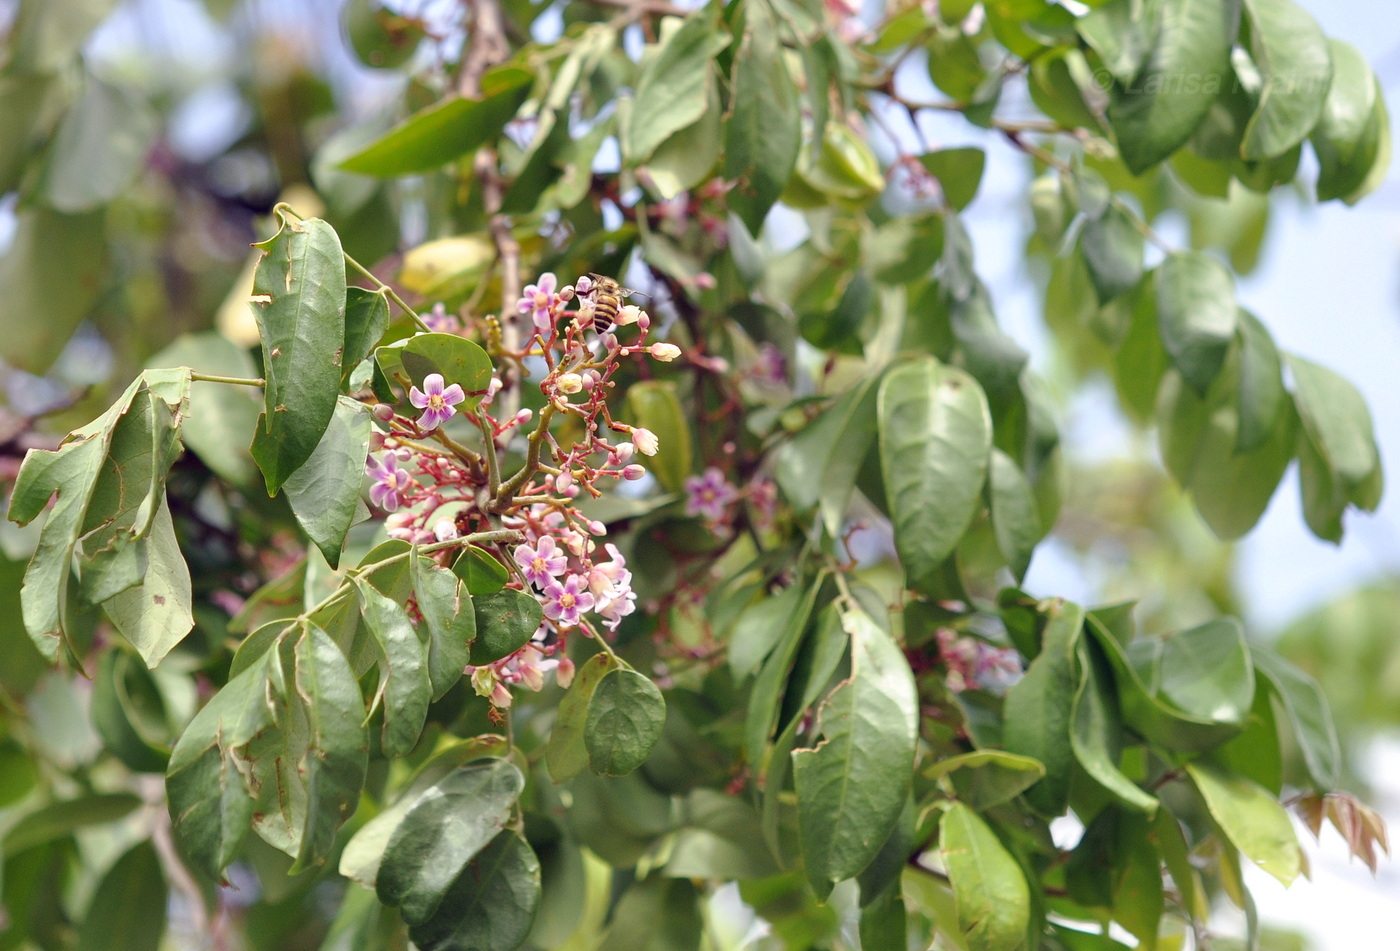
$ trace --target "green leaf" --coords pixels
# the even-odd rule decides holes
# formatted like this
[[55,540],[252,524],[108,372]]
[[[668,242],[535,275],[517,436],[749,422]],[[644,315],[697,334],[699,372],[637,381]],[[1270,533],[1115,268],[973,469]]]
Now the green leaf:
[[948,774],[959,799],[974,810],[980,812],[1012,800],[1046,775],[1045,766],[1033,758],[999,750],[979,750],[938,760],[922,772],[925,777],[932,780]]
[[326,633],[313,624],[306,624],[294,650],[294,684],[298,701],[305,706],[307,739],[295,770],[305,785],[306,811],[297,857],[290,874],[322,864],[334,849],[337,831],[356,809],[365,780],[368,757],[368,739],[361,723],[364,709],[358,684],[344,655]]
[[629,773],[643,763],[659,739],[666,719],[666,704],[660,692],[650,679],[630,669],[620,668],[608,672],[599,680],[588,706],[584,734],[590,768],[599,775],[620,776]]
[[794,584],[803,594],[784,621],[781,635],[763,663],[749,697],[745,726],[745,746],[751,767],[761,775],[767,771],[768,744],[776,726],[781,727],[780,707],[789,678],[822,585],[819,581],[806,588]]
[[344,170],[385,178],[430,171],[466,156],[497,138],[528,96],[534,77],[532,71],[508,63],[489,70],[481,77],[481,95],[475,98],[457,97],[447,99],[420,110],[376,140],[340,163]]
[[294,515],[333,569],[337,567],[346,536],[359,508],[372,426],[368,406],[356,400],[341,396],[337,401],[334,413],[315,450],[307,461],[285,480],[284,489]]
[[113,86],[87,74],[82,93],[58,126],[43,171],[44,201],[58,212],[73,214],[99,210],[125,192],[142,169],[160,126],[156,112],[132,90]]
[[986,399],[977,383],[964,372],[929,358],[900,365],[886,373],[878,394],[880,452],[886,495],[892,510],[896,545],[910,588],[923,591],[934,589],[942,563],[953,552],[977,511],[988,469],[992,430]]
[[588,751],[585,740],[590,702],[599,683],[604,676],[618,668],[618,662],[611,653],[601,652],[592,657],[576,671],[573,682],[559,704],[546,749],[546,761],[551,778],[559,785],[579,774],[588,763]]
[[1314,19],[1292,0],[1242,0],[1249,18],[1248,49],[1262,79],[1257,108],[1246,126],[1240,153],[1245,160],[1254,161],[1277,157],[1304,140],[1322,117],[1332,78],[1332,66],[1327,40]]
[[1253,700],[1255,685],[1248,647],[1239,622],[1233,618],[1219,618],[1161,638],[1142,638],[1127,646],[1127,658],[1147,683],[1156,685],[1160,697],[1177,709],[1191,716],[1216,722],[1242,725],[1248,716]]
[[255,800],[245,772],[248,759],[247,746],[258,734],[273,725],[273,713],[266,696],[269,661],[277,652],[268,651],[226,684],[195,717],[173,748],[165,779],[175,841],[186,860],[216,882],[235,855],[253,817]]
[[1309,775],[1319,792],[1334,790],[1340,777],[1341,759],[1339,742],[1327,700],[1315,680],[1268,648],[1257,644],[1251,647],[1251,655],[1256,671],[1270,683],[1288,718]]
[[622,140],[623,156],[631,164],[643,162],[672,134],[697,122],[708,107],[707,87],[714,57],[729,45],[731,37],[717,26],[718,8],[705,8],[690,15],[645,58],[635,88],[630,116]]
[[138,843],[119,858],[105,874],[96,889],[78,928],[75,951],[158,951],[165,931],[169,893],[160,860],[151,841],[145,840]]
[[376,891],[383,904],[401,908],[405,920],[411,925],[422,925],[435,915],[449,890],[470,861],[498,836],[510,820],[512,808],[524,787],[524,778],[518,769],[506,760],[492,759],[463,765],[423,792],[396,827],[385,849],[376,880]]
[[382,744],[385,755],[395,757],[407,754],[418,742],[433,693],[428,667],[427,648],[413,626],[403,606],[382,594],[371,584],[355,576],[354,580],[365,623],[377,643],[380,654],[380,677],[375,703],[382,703],[383,715]]
[[998,547],[1018,582],[1024,577],[1036,545],[1044,535],[1032,488],[1024,473],[1014,461],[999,449],[992,449],[988,483],[992,523]]
[[1336,373],[1300,357],[1289,355],[1287,360],[1295,385],[1295,402],[1308,440],[1317,448],[1343,498],[1349,503],[1366,510],[1374,510],[1379,503],[1381,462],[1375,441],[1370,413],[1364,399],[1352,384]]
[[[181,437],[186,446],[219,477],[241,488],[251,487],[257,471],[247,448],[250,433],[254,433],[258,420],[256,389],[195,380],[190,389],[190,407],[184,418],[190,424],[182,427]],[[248,379],[257,377],[257,369],[247,351],[214,330],[181,336],[146,362],[148,367],[186,366],[203,374]]]
[[1390,150],[1390,123],[1380,86],[1366,59],[1352,45],[1333,39],[1329,41],[1334,74],[1321,117],[1312,134],[1311,142],[1320,164],[1316,199],[1323,201],[1341,198],[1351,205],[1378,186],[1381,175],[1377,169],[1388,165]]
[[529,844],[515,831],[503,831],[467,865],[443,897],[437,914],[427,921],[410,929],[410,936],[419,951],[502,951],[519,947],[529,933],[541,896],[539,863]]
[[61,4],[26,2],[18,5],[18,17],[13,21],[6,43],[9,54],[6,72],[23,73],[52,73],[70,65],[70,61],[80,50],[91,33],[117,6],[116,0],[74,0]]
[[452,572],[465,583],[468,593],[473,596],[481,596],[494,594],[503,588],[508,578],[507,568],[483,549],[467,544],[452,565]]
[[193,629],[192,592],[189,570],[180,549],[168,506],[162,494],[146,543],[148,556],[147,571],[141,583],[116,595],[104,603],[106,613],[123,637],[135,647],[149,667],[153,668]]
[[1158,21],[1156,3],[1142,3],[1135,0],[1111,0],[1097,5],[1077,21],[1077,30],[1087,45],[1096,52],[1112,76],[1122,83],[1130,83],[1137,75],[1153,47]]
[[654,875],[627,888],[618,901],[610,927],[599,945],[613,951],[699,951],[706,924],[695,885],[691,881]]
[[819,505],[826,531],[834,537],[838,535],[862,465],[876,437],[876,400],[880,375],[874,374],[864,379],[837,400],[819,416],[781,446],[776,455],[774,477],[791,503],[800,510],[809,510]]
[[1235,0],[1161,0],[1156,38],[1143,66],[1131,80],[1122,77],[1113,88],[1108,114],[1123,161],[1135,176],[1167,158],[1190,138],[1216,100],[1229,73],[1229,55],[1238,24],[1238,6]]
[[[10,73],[0,78],[0,193],[17,190],[33,151],[40,145],[40,137],[45,131],[45,111],[61,84],[54,75],[26,75]],[[16,51],[11,44],[9,48],[12,55]]]
[[1214,258],[1199,251],[1170,254],[1157,269],[1155,284],[1158,319],[1162,341],[1177,370],[1197,394],[1204,396],[1221,369],[1237,328],[1237,316],[1233,280],[1229,272]]
[[798,92],[787,67],[774,16],[766,0],[748,0],[744,7],[744,35],[735,57],[730,115],[725,126],[724,178],[738,183],[727,197],[731,208],[739,215],[751,234],[757,234],[770,208],[781,194],[795,166],[802,140],[801,115]]
[[390,315],[387,292],[383,289],[372,291],[356,286],[349,286],[346,291],[345,330],[345,339],[342,357],[342,385],[346,382],[356,367],[369,356],[387,331],[390,324]]
[[1291,884],[1301,871],[1302,854],[1287,812],[1267,791],[1249,779],[1229,773],[1205,759],[1187,763],[1185,768],[1225,837],[1246,856],[1286,886]]
[[263,252],[254,275],[253,308],[262,342],[265,378],[265,410],[252,444],[252,453],[265,478],[269,495],[275,495],[289,476],[311,457],[335,411],[341,376],[341,358],[344,344],[345,266],[339,239],[332,227],[319,219],[291,220],[285,219],[272,239],[253,245]]
[[1160,389],[1158,413],[1161,452],[1169,470],[1192,495],[1199,513],[1221,539],[1235,539],[1247,533],[1264,513],[1295,451],[1296,416],[1288,405],[1262,445],[1249,452],[1238,451],[1240,422],[1239,410],[1229,391],[1234,375],[1233,371],[1202,401],[1174,373],[1168,374]]
[[458,406],[459,410],[475,410],[486,393],[492,374],[491,359],[478,344],[453,334],[423,333],[412,336],[402,348],[401,358],[403,365],[414,381],[421,386],[429,373],[438,373],[443,376],[445,385],[460,384],[467,398]]
[[853,609],[841,617],[851,642],[851,674],[829,696],[818,712],[819,730],[823,738],[816,746],[791,753],[803,857],[808,879],[818,896],[824,899],[835,883],[853,877],[870,864],[892,830],[908,795],[918,733],[919,703],[912,673],[900,647],[863,611]]
[[127,816],[142,804],[140,798],[132,794],[123,792],[89,794],[48,804],[25,814],[22,822],[10,826],[0,840],[5,856],[15,855],[34,847],[67,836],[78,829],[114,822]]
[[766,593],[743,609],[730,631],[727,655],[729,667],[735,677],[741,681],[755,672],[783,638],[791,620],[810,591],[794,583],[773,594]]
[[1283,386],[1281,357],[1267,328],[1253,315],[1241,308],[1238,317],[1239,321],[1238,336],[1240,352],[1239,423],[1236,451],[1243,453],[1261,448],[1278,422],[1288,398]]
[[965,804],[955,803],[945,813],[940,824],[940,850],[954,893],[958,927],[970,951],[1014,951],[1025,943],[1030,917],[1030,893],[1021,866],[1006,849],[986,822]]
[[1088,775],[1125,805],[1152,816],[1158,806],[1157,799],[1136,785],[1121,771],[1122,721],[1111,668],[1089,640],[1082,638],[1076,647],[1081,679],[1075,695],[1071,741],[1075,759]]
[[1034,758],[1045,766],[1046,777],[1026,791],[1027,801],[1042,815],[1052,816],[1062,814],[1068,799],[1070,774],[1075,759],[1071,736],[1075,726],[1074,703],[1079,681],[1076,670],[1076,650],[1084,620],[1084,609],[1072,603],[1056,599],[1045,611],[1047,618],[1040,652],[1030,664],[1024,677],[1008,690],[1005,697],[1003,745],[1008,751]]
[[1143,270],[1144,239],[1134,215],[1117,205],[1111,205],[1102,216],[1087,221],[1080,235],[1080,249],[1099,300],[1105,303],[1133,288],[1141,278]]
[[759,816],[754,808],[741,797],[731,796],[714,789],[700,788],[688,794],[683,803],[683,824],[676,832],[664,873],[672,878],[747,879],[768,877],[782,871],[760,844],[763,836]]
[[459,680],[469,660],[471,645],[476,636],[476,617],[470,594],[462,585],[457,576],[430,559],[420,557],[412,562],[416,603],[428,632],[428,669],[432,690],[432,700],[439,700]]
[[20,210],[14,235],[0,261],[0,357],[8,364],[39,376],[48,371],[106,286],[108,258],[104,212],[100,211],[70,216],[44,207]]
[[471,645],[470,664],[480,666],[495,662],[513,653],[529,641],[539,627],[543,617],[542,609],[537,599],[517,589],[505,588],[493,594],[474,597],[472,602],[475,613],[476,638]]
[[626,392],[624,416],[633,425],[648,429],[658,437],[658,449],[655,455],[641,460],[668,492],[677,492],[681,490],[685,478],[691,474],[693,453],[690,428],[674,382],[654,380],[634,383]]
[[670,200],[683,191],[696,187],[711,176],[721,156],[724,139],[722,113],[716,79],[711,75],[706,96],[707,107],[698,121],[677,131],[659,145],[645,165],[645,171],[650,177],[652,186],[663,200]]
[[[1240,732],[1239,720],[1216,720],[1208,713],[1203,716],[1181,710],[1160,694],[1151,658],[1163,648],[1149,644],[1144,648],[1137,648],[1132,663],[1124,652],[1124,648],[1094,615],[1089,615],[1086,620],[1087,628],[1112,665],[1117,685],[1124,722],[1144,738],[1165,748],[1187,752],[1207,750],[1226,741]],[[1233,707],[1223,712],[1232,717],[1236,712]]]
[[109,650],[100,657],[93,687],[90,713],[94,728],[102,738],[104,746],[128,768],[137,772],[163,773],[169,760],[169,740],[164,701],[152,677],[142,666],[135,664],[131,654],[122,650]]
[[968,147],[945,149],[924,153],[917,158],[926,171],[938,180],[945,202],[955,210],[962,211],[975,197],[981,182],[986,160],[985,152],[979,148]]
[[1037,107],[1053,120],[1070,128],[1081,128],[1097,132],[1102,127],[1102,121],[1086,97],[1086,92],[1096,89],[1098,77],[1094,76],[1083,53],[1076,49],[1057,49],[1036,57],[1031,63],[1029,91]]

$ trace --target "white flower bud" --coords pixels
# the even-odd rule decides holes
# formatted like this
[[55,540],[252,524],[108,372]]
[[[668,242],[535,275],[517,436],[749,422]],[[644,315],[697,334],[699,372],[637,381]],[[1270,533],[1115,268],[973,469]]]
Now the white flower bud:
[[622,442],[615,447],[612,454],[615,458],[615,464],[627,464],[632,458],[636,449],[632,442]]
[[681,355],[681,349],[673,344],[665,343],[658,343],[650,346],[648,349],[652,357],[663,362],[670,362]]
[[576,373],[564,373],[557,378],[556,383],[559,392],[570,395],[578,393],[582,390],[584,385],[582,377]]
[[626,305],[620,309],[614,324],[618,326],[628,326],[638,322],[641,311],[639,307],[635,305]]
[[454,520],[449,518],[442,518],[435,523],[433,529],[433,535],[436,541],[441,542],[457,539],[460,535]]
[[645,428],[637,427],[632,430],[633,443],[638,451],[645,455],[652,456],[657,453],[659,446],[659,440],[656,434]]

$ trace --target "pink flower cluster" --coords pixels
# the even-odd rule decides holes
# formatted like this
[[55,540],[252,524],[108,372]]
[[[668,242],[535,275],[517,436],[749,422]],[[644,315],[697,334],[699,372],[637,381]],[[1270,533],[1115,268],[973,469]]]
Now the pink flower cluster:
[[1014,649],[997,647],[975,637],[960,637],[952,630],[944,628],[937,631],[937,642],[941,658],[946,666],[946,683],[950,691],[957,693],[967,689],[982,689],[997,693],[1003,693],[1023,676],[1020,656]]
[[600,563],[593,561],[592,542],[576,531],[564,529],[565,542],[575,557],[571,560],[551,533],[538,536],[532,545],[529,541],[516,547],[513,559],[528,582],[537,589],[546,619],[559,631],[582,626],[586,623],[583,614],[593,611],[610,630],[616,630],[622,619],[635,611],[635,594],[631,588],[631,572],[627,570],[625,558],[615,546],[609,543],[604,546],[610,560]]

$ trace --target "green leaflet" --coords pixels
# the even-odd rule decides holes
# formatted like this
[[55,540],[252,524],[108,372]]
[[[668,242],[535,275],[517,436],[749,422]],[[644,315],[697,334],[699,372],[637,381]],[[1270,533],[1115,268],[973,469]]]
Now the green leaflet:
[[1232,278],[1228,270],[1213,257],[1199,251],[1171,254],[1157,269],[1155,284],[1158,321],[1163,344],[1177,370],[1198,395],[1204,396],[1221,369],[1237,328],[1237,311]]
[[390,313],[387,295],[384,289],[373,291],[351,285],[347,290],[345,318],[345,339],[341,363],[342,384],[347,382],[350,375],[360,363],[369,357],[390,326]]
[[841,618],[851,642],[851,675],[830,694],[819,710],[819,728],[823,738],[816,746],[791,753],[798,807],[799,827],[807,878],[820,898],[826,896],[835,883],[856,876],[876,856],[894,826],[908,794],[917,737],[918,697],[911,671],[898,645],[864,611],[852,610]]
[[892,511],[896,544],[909,587],[922,591],[933,591],[941,564],[953,552],[977,510],[988,470],[992,436],[990,413],[981,389],[965,372],[929,358],[900,365],[887,372],[879,388],[878,405],[880,448],[886,495]]
[[472,603],[475,614],[476,637],[471,646],[470,663],[478,666],[491,663],[510,655],[527,643],[538,629],[544,614],[537,598],[516,589],[504,588],[492,594],[474,597]]
[[1049,608],[1040,652],[1031,663],[1024,677],[1006,692],[1003,744],[1008,751],[1033,758],[1045,766],[1046,776],[1026,791],[1026,800],[1042,815],[1053,816],[1062,813],[1068,800],[1070,775],[1075,757],[1071,739],[1074,723],[1074,699],[1079,680],[1076,668],[1076,651],[1085,616],[1083,608],[1070,602],[1056,601]]
[[[178,425],[188,397],[190,378],[188,369],[143,372],[104,415],[74,432],[57,451],[30,450],[15,481],[8,517],[22,525],[37,517],[55,491],[59,497],[45,520],[34,555],[26,571],[21,597],[25,628],[49,662],[56,660],[67,635],[72,561],[77,554],[79,573],[87,571],[86,597],[107,600],[115,622],[131,633],[151,667],[188,631],[189,581],[166,521],[157,525],[157,515],[164,506],[164,480],[179,448]],[[152,544],[165,578],[146,578],[150,603],[124,600],[112,607],[112,598],[140,583],[150,563]],[[155,599],[169,594],[173,600],[165,605]]]
[[491,951],[516,948],[522,944],[529,932],[541,897],[540,866],[533,850],[523,837],[512,831],[503,831],[467,865],[443,897],[439,912],[427,921],[410,929],[410,935],[419,951]]
[[[256,389],[195,380],[191,387],[187,425],[182,427],[181,437],[187,448],[218,476],[241,488],[251,488],[258,472],[247,449],[248,434],[254,432],[258,421]],[[147,361],[148,367],[188,366],[199,373],[245,379],[256,378],[257,372],[253,360],[245,350],[214,330],[181,336]]]
[[1238,27],[1239,11],[1237,0],[1161,0],[1155,39],[1141,69],[1130,79],[1122,74],[1112,90],[1108,115],[1124,162],[1132,173],[1139,175],[1184,145],[1205,117],[1227,79],[1230,49]]
[[361,507],[361,489],[364,481],[371,431],[371,415],[365,403],[342,396],[337,398],[333,416],[310,458],[285,480],[284,489],[294,515],[333,569],[337,567],[346,536]]
[[[1341,537],[1340,515],[1350,504],[1370,512],[1379,504],[1382,485],[1382,470],[1368,407],[1355,387],[1333,371],[1291,354],[1287,360],[1295,385],[1294,399],[1302,425],[1298,445],[1306,513],[1316,535],[1335,541]],[[1317,502],[1309,506],[1310,496]]]
[[1257,106],[1246,127],[1241,145],[1241,158],[1253,161],[1279,157],[1306,138],[1322,116],[1332,78],[1332,65],[1327,40],[1312,17],[1292,0],[1242,0],[1250,23],[1248,49],[1263,79]]
[[428,666],[428,650],[401,604],[383,594],[372,585],[356,576],[354,580],[364,621],[379,648],[380,679],[374,702],[383,710],[382,744],[385,754],[392,757],[406,754],[416,745],[424,724],[433,691]]
[[425,333],[413,336],[402,346],[401,357],[404,368],[416,383],[422,384],[428,374],[437,373],[443,376],[445,385],[459,384],[468,398],[458,406],[459,411],[476,409],[486,392],[492,375],[491,359],[478,344],[453,334]]
[[744,34],[735,58],[731,111],[725,126],[724,155],[724,177],[738,183],[728,200],[751,234],[758,234],[767,213],[782,192],[796,164],[802,137],[799,93],[785,62],[776,19],[766,0],[747,0],[744,6]]
[[673,133],[698,121],[708,107],[707,87],[714,57],[729,45],[731,37],[716,26],[718,8],[711,7],[690,15],[644,59],[635,87],[630,117],[621,140],[624,159],[633,164],[643,162]]
[[517,65],[505,64],[488,71],[482,76],[478,98],[449,98],[423,109],[339,164],[344,170],[387,178],[429,171],[466,156],[497,138],[528,96],[534,77],[530,71]]
[[109,85],[88,73],[81,95],[58,126],[42,174],[45,203],[58,211],[70,214],[95,211],[118,197],[140,173],[159,129],[159,119],[141,94],[132,89]]
[[660,738],[666,717],[666,703],[653,681],[633,670],[620,668],[605,673],[594,689],[588,705],[584,734],[590,768],[599,775],[620,776],[629,773],[644,762]]
[[265,410],[252,443],[253,456],[264,475],[269,495],[275,495],[288,478],[312,456],[335,411],[340,385],[345,334],[346,287],[343,254],[337,233],[322,219],[294,220],[283,214],[278,232],[269,240],[254,245],[264,253],[255,270],[252,304],[262,343],[265,384]]
[[1030,894],[1023,870],[984,820],[964,804],[954,803],[940,821],[940,851],[954,891],[958,927],[970,951],[1014,951],[1024,945],[1030,916]]
[[692,473],[693,455],[691,432],[681,405],[676,385],[673,381],[642,381],[633,384],[628,390],[625,402],[626,418],[634,425],[651,430],[658,438],[658,448],[655,455],[648,457],[637,457],[668,491],[680,492],[685,478]]
[[1339,741],[1326,699],[1316,681],[1268,648],[1257,644],[1251,647],[1251,656],[1257,672],[1271,684],[1289,720],[1309,774],[1320,793],[1334,788],[1339,779],[1341,763]]
[[459,680],[468,661],[472,642],[476,636],[476,616],[469,591],[452,572],[439,566],[430,559],[420,557],[412,561],[413,585],[418,608],[428,632],[428,668],[433,700],[439,700]]
[[862,465],[876,437],[876,400],[880,378],[878,374],[867,378],[842,396],[820,415],[779,448],[776,458],[775,477],[790,501],[798,508],[808,510],[819,506],[823,524],[834,538],[839,532]]
[[557,783],[564,783],[576,776],[589,762],[585,739],[589,707],[593,694],[603,677],[617,668],[618,663],[611,653],[601,652],[592,657],[577,670],[572,684],[559,705],[546,750],[546,761],[551,778]]
[[987,485],[993,529],[998,546],[1014,577],[1020,582],[1029,566],[1034,549],[1044,534],[1032,487],[1020,467],[1008,456],[999,449],[993,449],[990,458],[990,467]]
[[42,206],[19,211],[15,236],[0,261],[0,356],[6,363],[38,375],[48,371],[102,292],[108,267],[108,249],[105,237],[103,210],[69,216]]
[[166,926],[169,891],[159,857],[150,839],[135,845],[118,859],[100,881],[79,927],[75,947],[76,951],[158,951]]
[[1074,698],[1071,743],[1076,761],[1096,782],[1127,806],[1153,816],[1159,805],[1157,799],[1132,782],[1121,770],[1122,718],[1110,665],[1090,639],[1081,638],[1076,647],[1081,680]]
[[[410,925],[421,925],[436,914],[446,893],[470,861],[500,833],[510,818],[511,810],[524,786],[524,778],[515,766],[503,760],[493,759],[461,766],[422,793],[395,828],[386,845],[375,883],[377,895],[384,904],[399,908]],[[446,914],[456,910],[444,907]]]
[[1227,772],[1205,759],[1186,764],[1187,771],[1225,837],[1246,856],[1287,886],[1295,880],[1302,868],[1302,854],[1287,812],[1269,792],[1250,780]]
[[956,211],[962,211],[975,197],[981,182],[986,161],[985,151],[978,148],[953,148],[924,153],[919,156],[920,165],[938,180],[945,201]]
[[1383,174],[1377,170],[1388,164],[1391,149],[1389,117],[1379,83],[1365,58],[1350,44],[1332,38],[1328,44],[1334,71],[1324,110],[1310,140],[1319,161],[1317,196],[1319,202],[1339,198],[1352,205],[1380,184]]
[[994,749],[987,749],[940,759],[922,772],[924,776],[931,779],[948,776],[958,798],[974,810],[980,812],[1013,799],[1047,774],[1043,764],[1033,758]]

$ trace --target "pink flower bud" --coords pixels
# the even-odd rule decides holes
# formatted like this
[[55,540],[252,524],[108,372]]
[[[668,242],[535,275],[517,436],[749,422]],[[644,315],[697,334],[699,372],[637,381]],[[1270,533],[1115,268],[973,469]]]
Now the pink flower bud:
[[648,349],[652,357],[663,362],[670,362],[681,355],[681,349],[673,344],[665,343],[658,343],[650,346]]
[[561,688],[568,689],[571,684],[574,677],[576,667],[573,661],[567,657],[562,657],[559,661],[555,671],[556,675],[556,681]]
[[601,536],[607,533],[606,527],[601,521],[593,520],[588,523],[588,526],[590,533],[596,536]]
[[607,333],[602,339],[605,350],[609,350],[609,351],[618,349],[619,343],[616,336],[611,333]]
[[651,322],[650,316],[647,312],[643,311],[638,314],[637,326],[644,331],[650,328]]
[[522,426],[529,423],[533,417],[533,410],[526,408],[518,411],[515,418],[516,423]]
[[637,464],[633,464],[625,466],[622,471],[623,478],[629,481],[635,481],[639,480],[645,476],[646,472],[645,468]]
[[577,498],[580,493],[580,488],[576,485],[569,485],[563,492],[564,496],[571,499]]
[[692,283],[694,287],[699,290],[710,290],[717,286],[717,282],[713,275],[707,272],[703,272],[695,276]]
[[564,491],[571,487],[573,480],[572,472],[566,468],[557,475],[554,480],[556,489],[560,491]]
[[389,422],[394,418],[395,414],[393,405],[385,403],[378,403],[373,407],[372,411],[374,418],[382,422]]
[[613,454],[616,458],[616,464],[626,464],[633,457],[635,450],[633,442],[621,442],[614,449]]
[[590,369],[583,372],[582,377],[584,390],[591,390],[598,384],[600,378],[597,372]]

